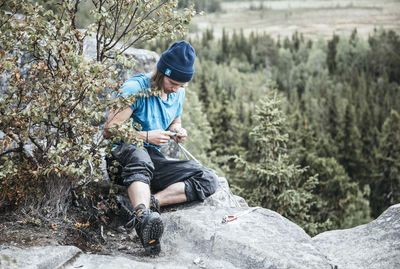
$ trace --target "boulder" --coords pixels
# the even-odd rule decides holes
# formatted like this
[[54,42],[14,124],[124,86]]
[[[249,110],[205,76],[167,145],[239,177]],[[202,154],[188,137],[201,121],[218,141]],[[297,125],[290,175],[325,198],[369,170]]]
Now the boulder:
[[[124,55],[128,57],[134,61],[136,66],[131,70],[122,70],[121,66],[116,66],[117,70],[120,70],[118,80],[124,81],[136,74],[147,73],[152,72],[158,60],[159,56],[156,52],[151,51],[142,49],[130,48],[124,52]],[[89,36],[84,39],[83,54],[88,57],[96,60],[96,41],[94,37]]]
[[74,269],[72,268],[93,269],[112,269],[110,268],[127,269],[139,268],[142,269],[154,269],[154,265],[150,263],[146,263],[133,260],[125,257],[121,257],[117,256],[117,257],[101,255],[85,254],[80,254],[75,260],[71,262],[67,262],[64,266],[65,269],[69,268]]
[[[392,206],[377,219],[368,224],[350,229],[326,232],[311,238],[298,226],[275,212],[264,208],[220,207],[208,205],[204,202],[161,214],[165,225],[165,230],[162,240],[162,250],[159,256],[149,257],[138,254],[141,252],[114,252],[112,256],[85,254],[75,247],[57,246],[21,249],[7,246],[0,247],[0,262],[1,268],[105,268],[162,268],[166,269],[193,268],[267,268],[271,269],[290,268],[325,268],[329,269],[378,268],[392,269],[400,268],[399,252],[400,248],[400,205]],[[225,215],[235,215],[237,219],[227,223],[222,223]]]
[[[123,54],[131,59],[135,62],[133,69],[129,70],[123,70],[121,66],[115,65],[116,69],[120,71],[119,72],[118,80],[124,81],[136,74],[152,72],[158,60],[159,56],[156,52],[151,51],[142,49],[129,48]],[[96,59],[96,42],[94,37],[89,36],[84,39],[83,54],[89,58]],[[22,76],[27,76],[27,74],[30,69],[32,58],[29,53],[23,53],[18,59],[18,65]],[[7,89],[9,84],[9,80],[11,75],[10,73],[3,73],[0,77],[0,93],[4,93]]]
[[[163,252],[172,259],[179,260],[181,265],[190,266],[195,261],[202,261],[204,268],[306,268],[331,269],[332,266],[321,252],[313,246],[311,238],[298,226],[275,212],[262,208],[224,208],[208,206],[203,206],[162,214],[165,225],[165,231],[162,241]],[[224,215],[238,215],[238,219],[228,223],[222,223]],[[231,265],[226,267],[226,263]]]
[[75,247],[71,246],[56,246],[34,247],[23,249],[12,247],[0,246],[0,268],[14,269],[24,268],[28,269],[32,268],[40,268],[44,269],[59,268],[66,263],[73,259],[82,252],[81,250]]
[[339,269],[357,269],[361,268],[376,269],[396,269],[400,268],[400,204],[392,206],[383,213],[375,220],[367,224],[358,226],[350,229],[329,231],[319,234],[312,239],[315,246],[322,252],[328,256],[333,263],[337,264]]
[[[199,205],[193,207],[161,214],[165,225],[165,231],[162,240],[162,251],[160,255],[155,257],[144,257],[140,255],[128,255],[124,252],[119,255],[111,256],[84,254],[78,249],[74,247],[57,246],[28,248],[29,249],[7,248],[0,250],[1,264],[6,268],[126,268],[222,268],[300,268],[324,268],[331,269],[332,267],[322,254],[312,244],[311,238],[299,227],[277,213],[263,208],[251,208],[219,207]],[[229,214],[242,215],[237,219],[228,223],[222,223],[223,217]]]

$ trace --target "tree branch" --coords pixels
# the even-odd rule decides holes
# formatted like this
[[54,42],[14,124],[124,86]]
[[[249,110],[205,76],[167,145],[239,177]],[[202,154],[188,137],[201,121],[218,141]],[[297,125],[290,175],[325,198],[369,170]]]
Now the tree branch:
[[13,152],[21,152],[21,150],[18,146],[17,148],[13,148],[6,151],[0,153],[0,157]]
[[[128,25],[127,26],[121,34],[120,36],[109,49],[113,48],[120,40],[121,38],[131,32],[134,32],[141,23],[151,15],[154,11],[158,9],[162,6],[166,4],[169,1],[167,0],[166,0],[162,2],[157,6],[146,14],[132,29],[128,30],[128,28],[130,24]],[[134,15],[131,17],[131,21],[133,19]],[[137,41],[133,42],[130,43],[133,44]],[[125,51],[127,48],[123,50]],[[121,51],[120,55],[122,53]],[[135,12],[136,14],[136,9]]]

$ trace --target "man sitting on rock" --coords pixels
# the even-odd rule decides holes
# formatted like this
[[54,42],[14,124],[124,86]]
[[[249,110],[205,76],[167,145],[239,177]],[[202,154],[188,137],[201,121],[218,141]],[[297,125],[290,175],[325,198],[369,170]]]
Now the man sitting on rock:
[[143,74],[134,76],[125,82],[119,92],[118,97],[136,96],[140,93],[159,91],[159,95],[139,96],[132,105],[111,111],[102,135],[109,138],[114,132],[110,128],[117,128],[123,122],[131,118],[134,124],[140,124],[141,131],[132,126],[132,131],[145,141],[144,147],[138,148],[134,145],[122,143],[113,147],[111,161],[116,160],[120,166],[120,174],[121,182],[128,187],[128,195],[134,209],[133,215],[127,225],[133,224],[147,254],[158,254],[161,250],[160,241],[163,231],[163,224],[159,214],[160,206],[200,200],[204,199],[215,192],[217,187],[217,178],[214,172],[193,161],[175,160],[166,159],[159,150],[165,144],[172,138],[179,143],[183,142],[187,136],[187,132],[181,125],[181,115],[185,92],[184,86],[192,79],[194,71],[195,52],[192,46],[186,41],[175,42],[158,60],[156,71],[152,74]]

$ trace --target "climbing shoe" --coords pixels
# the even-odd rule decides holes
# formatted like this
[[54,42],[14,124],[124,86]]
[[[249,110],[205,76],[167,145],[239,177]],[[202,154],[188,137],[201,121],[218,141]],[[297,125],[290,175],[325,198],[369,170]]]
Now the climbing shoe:
[[151,195],[150,205],[150,209],[154,212],[156,212],[160,214],[161,214],[161,209],[158,199],[156,199],[154,195]]
[[134,226],[137,234],[140,239],[143,246],[145,250],[146,255],[155,255],[159,254],[161,250],[160,241],[164,229],[160,214],[151,210],[147,208],[142,204],[135,208],[134,219]]

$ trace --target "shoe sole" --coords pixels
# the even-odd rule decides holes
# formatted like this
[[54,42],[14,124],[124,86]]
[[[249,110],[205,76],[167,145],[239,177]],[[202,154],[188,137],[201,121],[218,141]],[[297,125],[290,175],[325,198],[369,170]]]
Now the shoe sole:
[[157,214],[158,216],[149,219],[147,224],[143,227],[142,234],[142,244],[145,250],[145,254],[148,255],[155,255],[159,254],[161,250],[160,241],[162,235],[164,230],[163,224],[161,219],[158,213],[153,212],[153,214]]

